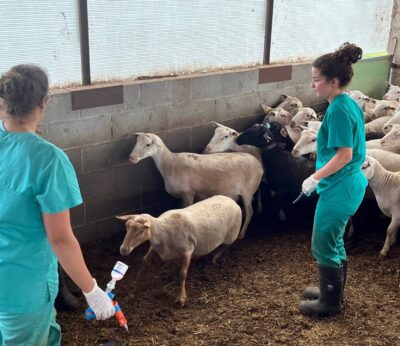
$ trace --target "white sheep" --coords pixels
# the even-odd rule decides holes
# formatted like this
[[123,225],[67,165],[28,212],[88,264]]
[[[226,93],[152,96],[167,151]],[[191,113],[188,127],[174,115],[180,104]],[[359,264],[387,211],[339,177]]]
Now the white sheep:
[[366,123],[378,118],[389,116],[393,116],[393,112],[396,110],[397,106],[392,104],[391,101],[383,100],[377,100],[375,104],[375,106],[372,110],[364,112],[364,118]]
[[288,111],[293,116],[296,114],[299,108],[303,107],[303,105],[301,101],[296,97],[291,96],[284,94],[281,95],[282,102],[276,107],[280,107]]
[[391,129],[384,137],[380,139],[380,143],[384,149],[386,147],[396,146],[400,146],[400,125],[398,124],[394,124]]
[[293,118],[293,116],[290,112],[286,110],[281,107],[271,108],[269,106],[270,110],[266,113],[266,115],[263,122],[267,121],[270,122],[277,122],[285,126],[289,136],[293,143],[298,143],[296,142],[300,139],[301,129],[296,127],[293,128],[289,125]]
[[183,209],[170,210],[155,218],[148,214],[117,216],[117,219],[126,221],[126,227],[127,233],[120,248],[120,253],[125,256],[129,255],[133,249],[148,240],[150,241],[150,247],[144,259],[148,260],[152,253],[156,252],[163,261],[176,260],[181,261],[179,294],[176,301],[184,306],[187,300],[185,285],[191,258],[206,255],[218,248],[213,257],[213,261],[217,260],[225,250],[237,239],[241,225],[241,209],[233,200],[227,197],[218,195],[201,201]]
[[252,198],[260,183],[263,173],[262,164],[252,155],[245,153],[220,153],[212,154],[176,153],[171,152],[157,135],[149,133],[138,133],[137,142],[129,157],[131,163],[136,163],[147,157],[152,157],[164,180],[165,189],[169,194],[183,199],[184,206],[192,205],[195,199],[200,200],[216,195],[224,195],[236,199],[241,196],[245,213],[245,220],[238,238],[243,238],[253,214],[252,203]]
[[235,152],[242,152],[250,154],[254,156],[261,162],[261,150],[255,146],[247,145],[238,145],[235,140],[240,133],[233,129],[213,121],[212,123],[217,126],[214,135],[204,149],[203,153],[207,154],[211,153],[226,152],[230,151]]
[[376,133],[382,133],[383,136],[383,131],[382,129],[385,123],[392,119],[392,116],[384,116],[386,117],[381,117],[374,120],[373,120],[365,125],[365,132],[366,134],[375,132]]
[[400,225],[400,172],[390,172],[382,167],[382,165],[375,159],[369,156],[368,155],[362,166],[362,171],[368,180],[369,181],[369,185],[372,189],[375,195],[379,207],[384,215],[391,218],[391,221],[387,229],[387,236],[383,248],[381,249],[380,256],[385,257],[388,253],[390,248],[395,242],[399,225]]
[[319,120],[316,113],[312,108],[308,107],[301,107],[303,108],[299,108],[297,112],[290,122],[290,126],[293,128],[298,126],[301,125],[305,125],[306,122],[311,121],[317,121]]
[[367,149],[366,151],[367,155],[374,158],[379,161],[379,162],[383,167],[389,171],[394,172],[400,171],[400,154],[380,149]]
[[390,119],[383,125],[382,130],[383,133],[386,134],[391,130],[392,126],[396,124],[400,124],[400,111],[396,111],[398,112],[394,113],[393,117]]
[[293,148],[292,150],[292,154],[295,158],[308,154],[312,154],[312,158],[316,158],[317,146],[317,132],[313,130],[306,129],[301,132],[300,140],[299,138],[299,140]]
[[389,88],[385,95],[383,97],[384,100],[399,100],[400,98],[400,86],[395,86],[388,82],[385,82],[385,83]]
[[375,104],[375,100],[362,93],[363,92],[356,90],[352,90],[354,91],[347,91],[347,93],[351,98],[357,102],[362,109],[364,111],[369,110],[374,108]]

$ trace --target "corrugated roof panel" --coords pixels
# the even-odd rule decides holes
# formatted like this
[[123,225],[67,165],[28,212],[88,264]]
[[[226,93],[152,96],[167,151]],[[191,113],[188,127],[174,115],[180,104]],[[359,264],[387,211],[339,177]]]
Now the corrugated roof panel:
[[128,0],[88,0],[90,47],[92,79],[96,80],[133,77],[141,75],[152,75],[189,72],[238,66],[252,65],[262,63],[263,55],[266,0],[235,1],[227,0],[186,0],[151,1],[141,0],[132,1]]
[[393,4],[393,0],[338,0],[334,1],[328,0],[274,0],[274,8],[271,52],[271,62],[308,60],[334,50],[347,41],[359,45],[365,53],[387,51]]
[[4,72],[16,64],[25,63],[36,63],[47,69],[52,85],[58,85],[81,82],[78,12],[77,1],[45,0],[3,0],[0,2],[1,12],[0,48],[1,55],[0,60],[0,71]]

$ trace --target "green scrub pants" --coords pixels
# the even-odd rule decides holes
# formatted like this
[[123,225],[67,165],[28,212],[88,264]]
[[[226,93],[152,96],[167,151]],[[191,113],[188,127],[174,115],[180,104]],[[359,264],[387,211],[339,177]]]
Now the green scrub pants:
[[340,267],[342,261],[347,259],[343,238],[346,225],[350,217],[356,212],[360,205],[364,196],[366,186],[364,177],[359,178],[355,175],[338,183],[327,191],[322,191],[315,212],[312,239],[312,253],[318,264],[322,266],[333,267]]
[[56,321],[56,311],[54,308],[54,302],[51,301],[37,311],[30,313],[0,313],[0,346],[57,346],[61,345],[61,330]]

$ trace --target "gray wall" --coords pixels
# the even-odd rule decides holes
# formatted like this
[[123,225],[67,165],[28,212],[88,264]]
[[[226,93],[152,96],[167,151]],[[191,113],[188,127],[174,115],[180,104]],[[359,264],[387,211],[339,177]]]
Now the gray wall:
[[65,89],[55,91],[42,127],[44,137],[64,149],[70,158],[77,172],[84,200],[83,205],[73,209],[72,218],[74,229],[80,241],[84,242],[97,237],[107,237],[122,230],[122,225],[113,218],[118,214],[147,210],[157,212],[177,205],[177,200],[167,195],[164,189],[162,179],[150,157],[133,166],[127,159],[135,143],[134,132],[141,131],[158,133],[172,151],[183,151],[200,152],[212,136],[214,129],[210,123],[213,119],[240,131],[263,118],[259,106],[261,102],[273,105],[278,104],[281,93],[299,97],[305,105],[320,109],[324,102],[315,98],[314,91],[310,88],[311,64],[262,67],[157,80],[135,81],[130,84],[119,85],[110,87],[106,85]]

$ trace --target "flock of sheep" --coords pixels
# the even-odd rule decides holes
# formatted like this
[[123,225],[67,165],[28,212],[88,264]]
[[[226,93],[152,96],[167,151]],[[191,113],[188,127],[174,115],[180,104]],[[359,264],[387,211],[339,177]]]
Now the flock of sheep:
[[[299,99],[282,94],[282,102],[274,108],[263,105],[265,116],[262,124],[256,124],[242,133],[216,122],[215,134],[202,153],[172,153],[157,135],[149,133],[138,133],[137,142],[129,158],[135,164],[147,157],[152,157],[164,180],[165,188],[168,193],[183,200],[183,209],[168,210],[157,218],[147,214],[120,216],[116,218],[126,221],[127,232],[120,249],[121,255],[127,255],[146,240],[151,242],[145,261],[155,252],[164,260],[181,260],[180,290],[176,301],[183,306],[187,299],[185,284],[190,261],[193,256],[202,256],[214,251],[213,260],[217,259],[235,240],[243,238],[253,214],[253,196],[258,211],[263,210],[273,222],[278,222],[283,212],[288,219],[308,212],[312,217],[317,199],[315,195],[294,206],[292,202],[300,193],[303,180],[315,171],[315,162],[317,143],[316,139],[323,115],[316,113],[312,108],[304,107]],[[382,100],[374,100],[358,91],[347,92],[364,110],[367,145],[367,158],[361,169],[369,181],[370,190],[366,194],[365,199],[375,199],[383,214],[391,218],[385,243],[379,255],[386,256],[394,243],[400,222],[400,87],[388,84],[389,88]],[[236,202],[241,200],[242,210]]]

